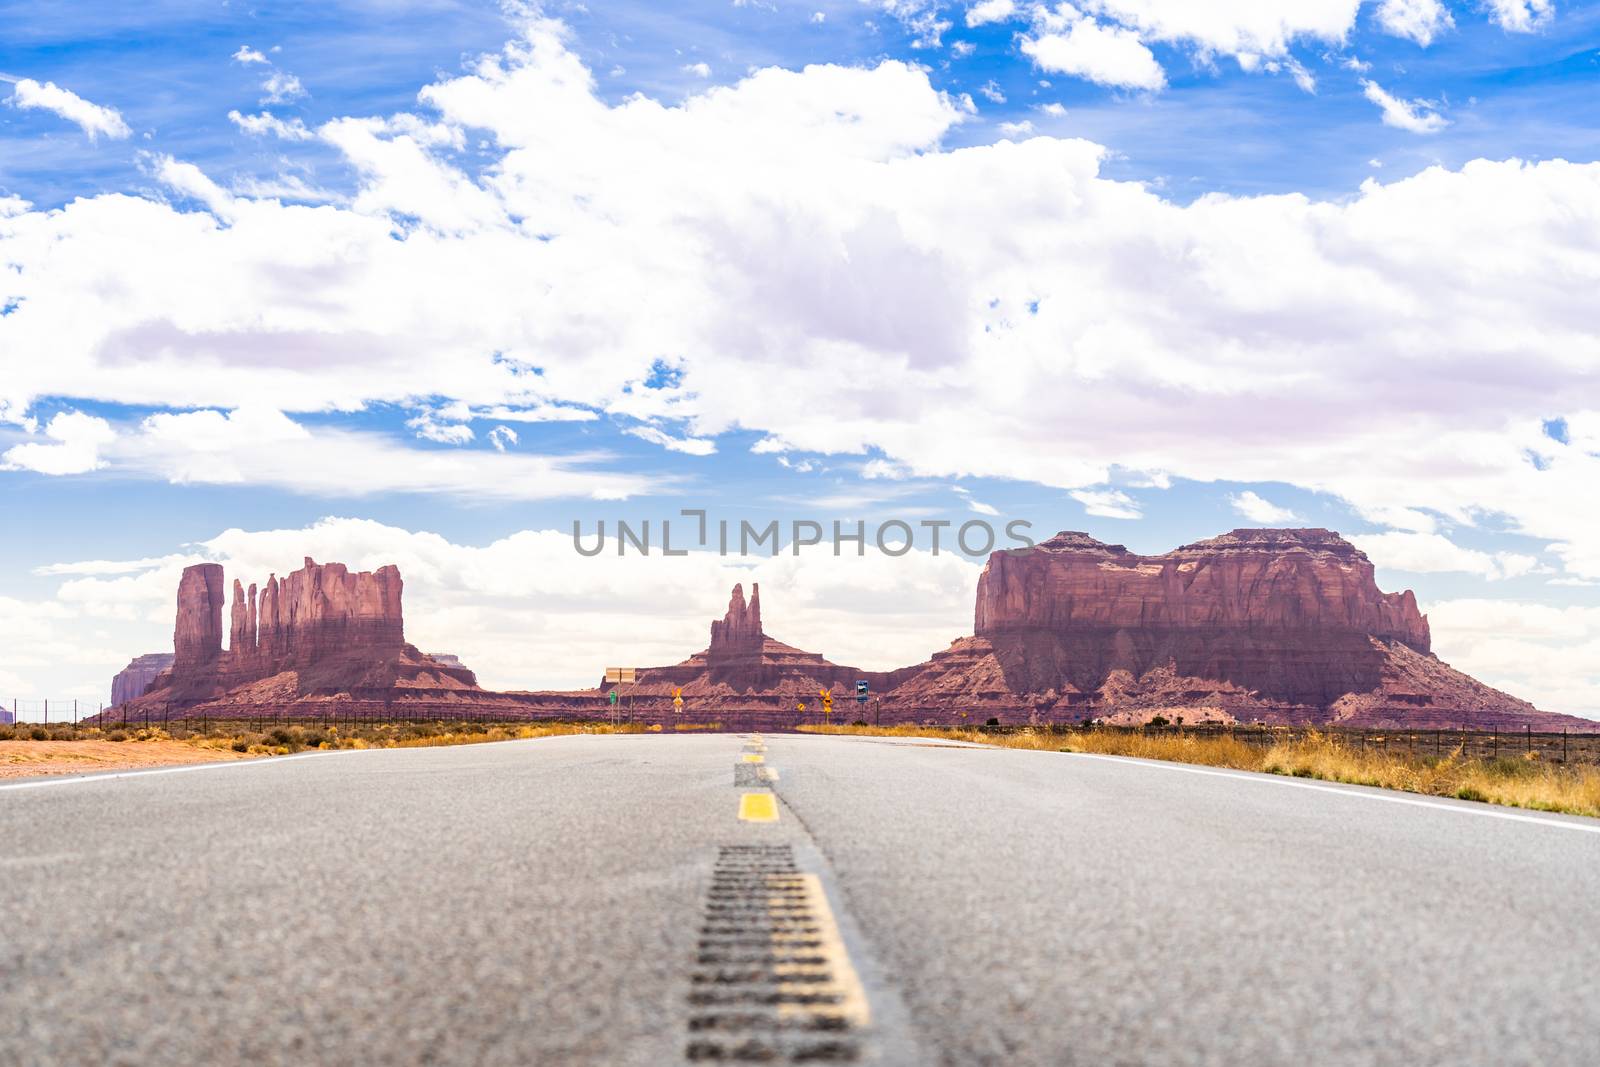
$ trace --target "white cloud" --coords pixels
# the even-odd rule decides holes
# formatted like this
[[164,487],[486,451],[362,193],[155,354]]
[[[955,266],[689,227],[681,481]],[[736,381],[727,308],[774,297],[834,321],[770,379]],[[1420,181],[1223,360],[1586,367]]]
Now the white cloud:
[[256,136],[271,134],[286,140],[310,140],[315,136],[298,117],[285,121],[265,111],[255,115],[245,115],[235,109],[228,112],[228,118],[244,132]]
[[1486,552],[1459,546],[1441,534],[1419,532],[1389,531],[1375,534],[1351,534],[1348,539],[1369,556],[1377,566],[1418,573],[1471,573],[1490,580],[1513,578],[1533,571],[1538,565],[1537,557],[1511,552]]
[[1048,32],[1021,38],[1020,48],[1041,70],[1072,75],[1103,85],[1152,90],[1161,89],[1166,83],[1164,72],[1154,56],[1134,31],[1100,24],[1093,19],[1083,18],[1071,22],[1064,32]]
[[1291,510],[1273,504],[1252,491],[1245,491],[1239,494],[1229,496],[1229,501],[1236,512],[1253,522],[1265,525],[1278,525],[1297,520],[1298,516]]
[[861,477],[870,480],[904,480],[910,476],[910,470],[903,465],[879,458],[875,458],[864,463],[860,470]]
[[261,88],[266,95],[260,100],[261,104],[276,104],[288,102],[307,95],[303,85],[298,77],[289,73],[275,70],[265,78],[261,84]]
[[444,444],[466,444],[475,439],[475,434],[470,426],[463,423],[440,422],[433,411],[425,411],[420,414],[407,420],[406,425],[413,430],[418,438]]
[[[3,468],[62,476],[102,469],[179,484],[262,485],[309,494],[341,497],[396,492],[443,493],[467,499],[526,500],[561,498],[622,499],[665,484],[637,476],[589,468],[611,457],[602,453],[555,456],[410,448],[380,433],[308,428],[277,411],[258,407],[227,412],[206,410],[151,415],[123,433],[101,418],[74,412],[56,415],[43,433],[54,443],[29,442],[11,447],[3,456]],[[470,428],[436,424],[425,416],[411,421],[419,436],[449,444],[471,440]]]
[[500,452],[504,452],[509,445],[513,445],[519,443],[519,435],[515,430],[501,424],[490,431],[488,437],[493,447]]
[[626,430],[628,434],[672,451],[697,456],[707,456],[716,453],[716,443],[709,439],[689,437],[685,438],[676,438],[655,427],[646,425],[631,427]]
[[1121,519],[1140,519],[1142,515],[1137,502],[1122,491],[1113,489],[1086,489],[1070,491],[1069,495],[1075,500],[1082,504],[1089,515],[1101,517]]
[[942,43],[942,34],[951,27],[950,21],[940,17],[943,5],[941,0],[863,0],[875,5],[899,21],[911,36],[911,43],[914,48],[939,48]]
[[1113,20],[1137,31],[1144,40],[1190,43],[1205,53],[1229,54],[1247,62],[1249,58],[1286,55],[1291,42],[1301,37],[1332,43],[1342,43],[1353,26],[1362,0],[1298,0],[1292,4],[1257,0],[1212,0],[1202,3],[1191,0],[1082,0],[1082,10]]
[[1006,21],[1015,16],[1017,12],[1016,0],[982,0],[967,7],[965,15],[965,25],[970,28],[990,23]]
[[40,83],[32,79],[22,78],[15,82],[10,102],[18,108],[47,110],[77,125],[93,140],[102,135],[115,139],[127,139],[132,131],[117,109],[95,104],[51,82]]
[[1454,25],[1453,19],[1442,0],[1381,0],[1375,14],[1379,26],[1389,34],[1413,40],[1422,47],[1430,46],[1433,40]]
[[1427,605],[1435,653],[1445,661],[1483,681],[1548,709],[1600,718],[1600,607],[1560,607],[1516,601],[1469,598]]
[[1419,134],[1429,134],[1437,132],[1449,124],[1430,102],[1419,99],[1407,101],[1393,96],[1373,81],[1364,79],[1362,83],[1365,96],[1380,107],[1384,124]]
[[55,414],[42,432],[52,443],[32,441],[13,446],[0,456],[0,469],[32,471],[49,475],[79,474],[98,469],[105,465],[100,455],[100,448],[114,439],[115,435],[109,423],[101,418],[74,411]]
[[269,61],[263,53],[247,45],[242,45],[229,57],[243,65],[256,64],[267,64]]
[[[114,194],[0,216],[0,307],[0,411],[21,418],[41,398],[62,396],[132,405],[329,412],[430,397],[480,410],[551,405],[679,426],[701,441],[738,429],[792,454],[877,454],[923,478],[1001,477],[1078,491],[1159,472],[1174,479],[1284,484],[1340,497],[1359,509],[1402,508],[1460,528],[1480,523],[1545,542],[1571,578],[1600,576],[1600,404],[1592,391],[1600,353],[1592,296],[1600,287],[1600,164],[1479,160],[1363,186],[1339,197],[1210,195],[1181,203],[1146,185],[1105,178],[1101,145],[1053,136],[955,149],[944,144],[965,113],[918,68],[892,61],[870,68],[763,70],[669,106],[640,95],[609,105],[555,24],[535,21],[507,50],[421,92],[427,116],[337,120],[324,137],[356,167],[356,193],[347,205],[312,206],[231,195],[187,163],[158,170],[195,203]],[[509,480],[492,449],[426,450],[377,434],[335,448],[337,476],[404,486],[416,453],[456,457],[491,495]],[[470,176],[452,165],[453,137],[468,129],[497,146],[491,164]],[[289,461],[232,464],[240,479],[295,486]],[[681,354],[681,381],[664,390],[639,388],[663,353]],[[163,477],[169,464],[110,451],[110,469]],[[1543,433],[1553,396],[1563,398],[1571,442]],[[562,493],[590,477],[566,468]],[[294,458],[316,468],[314,442]],[[331,491],[314,470],[308,492]],[[451,492],[442,473],[420,482]]]
[[811,23],[820,25],[826,22],[826,13],[821,11],[814,11],[810,19]]
[[1066,108],[1058,102],[1051,102],[1039,105],[1036,107],[1040,112],[1053,118],[1059,118],[1064,117],[1067,113]]
[[709,78],[712,72],[709,64],[703,61],[699,61],[694,63],[686,65],[682,68],[684,72],[692,74],[700,78]]
[[1007,121],[999,124],[999,130],[1008,137],[1025,137],[1033,134],[1035,130],[1032,121],[1024,119],[1019,121]]
[[978,89],[979,94],[992,103],[997,104],[1002,104],[1006,103],[1006,97],[997,82],[992,79]]
[[1554,0],[1487,0],[1492,20],[1507,31],[1529,33],[1541,28],[1554,18]]

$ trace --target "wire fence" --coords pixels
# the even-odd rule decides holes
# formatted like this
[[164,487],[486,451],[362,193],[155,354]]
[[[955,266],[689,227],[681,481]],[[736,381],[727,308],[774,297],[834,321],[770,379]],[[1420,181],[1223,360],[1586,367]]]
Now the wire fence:
[[1600,722],[1596,722],[1594,731],[1536,731],[1529,725],[1518,727],[1406,729],[1305,724],[1296,726],[1207,724],[1190,725],[1116,726],[1101,724],[1050,724],[1046,725],[988,724],[969,727],[924,724],[924,728],[939,730],[973,730],[986,734],[1007,734],[1030,729],[1065,736],[1090,732],[1173,737],[1226,738],[1263,749],[1315,738],[1330,740],[1349,748],[1415,758],[1458,756],[1469,759],[1536,758],[1548,761],[1600,763]]
[[293,725],[351,729],[363,726],[422,724],[525,724],[560,721],[634,726],[669,732],[784,732],[830,725],[894,725],[929,731],[975,731],[981,734],[1003,734],[1029,730],[1067,736],[1089,731],[1159,736],[1222,737],[1261,748],[1318,737],[1358,750],[1418,758],[1457,756],[1473,759],[1534,758],[1547,761],[1600,764],[1600,721],[1593,731],[1538,731],[1529,726],[1500,728],[1371,728],[1319,725],[1162,724],[1130,727],[1082,723],[1026,724],[972,724],[903,717],[885,709],[843,705],[832,715],[737,709],[690,709],[687,714],[641,702],[640,706],[596,704],[588,709],[520,702],[497,706],[449,701],[319,700],[228,707],[172,702],[112,706],[70,699],[13,700],[0,706],[0,723],[30,724],[75,730],[160,729],[174,736],[247,730],[264,731]]
[[76,722],[101,713],[105,710],[106,704],[71,698],[26,700],[15,698],[0,704],[0,723],[25,723],[58,724]]

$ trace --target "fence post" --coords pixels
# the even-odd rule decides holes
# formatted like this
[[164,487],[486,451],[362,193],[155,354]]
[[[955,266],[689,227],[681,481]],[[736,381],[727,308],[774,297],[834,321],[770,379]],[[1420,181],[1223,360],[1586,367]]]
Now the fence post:
[[49,704],[48,699],[46,698],[43,705],[44,709],[43,714],[43,724],[48,726]]

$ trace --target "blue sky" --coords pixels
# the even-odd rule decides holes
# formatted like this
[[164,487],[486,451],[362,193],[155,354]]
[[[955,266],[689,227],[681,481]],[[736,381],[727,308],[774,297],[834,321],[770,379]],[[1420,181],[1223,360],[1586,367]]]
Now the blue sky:
[[[742,564],[695,572],[696,580],[596,573],[588,623],[552,622],[586,565],[519,534],[702,507],[734,519],[1027,519],[1040,536],[1070,528],[1153,553],[1240,525],[1327,525],[1354,536],[1378,564],[1380,585],[1417,590],[1447,660],[1552,709],[1600,714],[1600,515],[1578,494],[1596,472],[1600,324],[1591,306],[1600,226],[1600,4],[1309,0],[1265,21],[1246,4],[1103,0],[1067,6],[893,2],[501,5],[374,1],[338,4],[0,4],[0,482],[10,520],[0,524],[0,696],[94,699],[121,663],[168,640],[173,575],[199,557],[281,571],[312,546],[362,566],[404,556],[413,636],[464,655],[493,685],[577,685],[620,656],[687,654]],[[973,564],[913,557],[840,571],[763,563],[777,634],[877,668],[920,659],[969,625]],[[527,570],[507,593],[482,573],[488,560]],[[543,635],[545,652],[530,655],[516,627]]]

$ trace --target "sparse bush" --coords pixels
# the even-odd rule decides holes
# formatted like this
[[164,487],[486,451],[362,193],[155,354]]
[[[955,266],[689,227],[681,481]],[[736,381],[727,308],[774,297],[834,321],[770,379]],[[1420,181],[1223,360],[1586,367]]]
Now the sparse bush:
[[128,740],[128,734],[124,731],[119,729],[112,731],[106,735],[105,740],[113,742],[124,742]]

